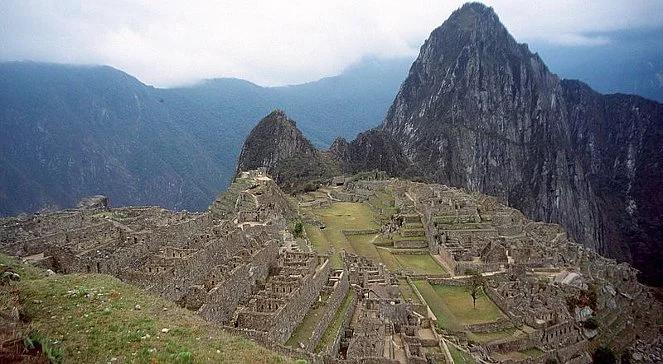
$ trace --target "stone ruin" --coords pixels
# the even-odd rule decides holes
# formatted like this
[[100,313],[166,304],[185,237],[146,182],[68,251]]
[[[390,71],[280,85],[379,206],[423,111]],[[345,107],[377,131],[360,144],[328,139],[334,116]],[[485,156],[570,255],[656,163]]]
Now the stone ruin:
[[[339,201],[365,203],[386,190],[392,197],[397,212],[379,230],[393,252],[429,254],[450,273],[446,276],[416,275],[404,272],[394,272],[364,256],[342,253],[343,269],[332,269],[329,256],[314,252],[306,238],[295,238],[288,230],[288,223],[298,218],[298,211],[263,170],[241,172],[231,186],[213,202],[205,213],[173,212],[155,206],[110,208],[103,195],[86,199],[73,209],[0,219],[0,250],[60,273],[107,273],[173,301],[226,328],[229,332],[244,335],[288,356],[329,363],[407,363],[452,362],[451,348],[484,362],[544,362],[548,360],[571,363],[590,363],[592,352],[602,346],[637,354],[640,359],[657,355],[663,312],[650,289],[638,283],[635,270],[626,264],[618,264],[572,242],[558,225],[529,221],[520,212],[502,205],[494,198],[446,186],[388,179],[380,173],[365,178],[335,178],[326,190],[299,204],[321,209]],[[486,281],[484,292],[505,316],[490,323],[469,325],[457,331],[441,329],[430,308],[410,280],[425,279],[431,284],[464,285],[472,272],[481,272]],[[521,334],[478,344],[469,339],[467,333],[487,333],[502,330],[515,330]],[[309,333],[290,343],[301,323],[310,322]],[[418,296],[406,299],[398,285],[407,282]],[[515,358],[510,353],[537,350],[537,357]]]
[[279,257],[278,264],[274,272],[269,276],[261,290],[251,296],[249,302],[238,310],[234,326],[266,332],[270,338],[280,343],[285,343],[319,295],[330,276],[330,263],[326,257],[320,257],[315,253],[298,253],[288,252]]
[[0,234],[0,246],[3,251],[61,273],[101,273],[110,274],[163,297],[175,301],[214,322],[227,323],[234,319],[237,307],[251,298],[258,285],[279,280],[269,275],[285,258],[278,253],[283,243],[286,218],[292,216],[292,210],[286,198],[274,182],[261,171],[255,171],[239,177],[227,193],[221,195],[206,213],[173,212],[157,207],[129,207],[109,209],[105,198],[97,196],[85,200],[75,209],[35,215],[27,217],[3,219]]
[[[487,282],[485,292],[507,317],[496,322],[466,327],[467,331],[482,332],[515,328],[523,333],[520,337],[492,341],[481,345],[469,344],[466,349],[479,359],[491,362],[545,361],[550,360],[571,363],[591,363],[591,355],[599,346],[608,346],[617,352],[628,350],[633,343],[646,337],[648,342],[659,338],[663,321],[663,310],[648,288],[638,283],[635,270],[627,264],[619,264],[571,241],[558,225],[529,221],[518,211],[500,204],[495,198],[478,194],[469,194],[459,189],[444,186],[385,179],[377,181],[354,181],[332,186],[330,195],[344,201],[369,201],[373,192],[387,188],[393,195],[398,212],[381,231],[388,237],[410,238],[411,244],[394,239],[393,249],[427,250],[453,275],[449,278],[427,277],[430,282],[462,286],[466,273],[482,272]],[[428,357],[444,361],[444,350],[426,351],[429,357],[410,356],[419,351],[408,349],[407,359],[393,354],[395,339],[380,341],[377,337],[388,337],[396,331],[386,323],[388,316],[378,310],[375,301],[385,300],[394,305],[404,304],[389,288],[388,273],[381,264],[374,264],[366,258],[346,255],[351,284],[358,289],[359,300],[352,320],[340,347],[339,357],[350,361],[368,357],[374,362],[426,362]],[[534,359],[514,359],[508,353],[537,349],[541,354]],[[464,345],[463,333],[448,332],[450,341]],[[409,311],[421,319],[426,319],[426,312],[411,305]],[[392,349],[386,349],[386,343],[390,343]]]
[[[440,337],[434,328],[434,322],[424,314],[419,313],[411,303],[405,301],[400,294],[396,277],[382,266],[375,264],[363,257],[345,252],[343,258],[345,267],[350,273],[350,281],[357,298],[353,303],[353,309],[336,349],[337,359],[332,361],[390,363],[426,363],[440,356]],[[435,348],[436,354],[431,354],[424,348]]]

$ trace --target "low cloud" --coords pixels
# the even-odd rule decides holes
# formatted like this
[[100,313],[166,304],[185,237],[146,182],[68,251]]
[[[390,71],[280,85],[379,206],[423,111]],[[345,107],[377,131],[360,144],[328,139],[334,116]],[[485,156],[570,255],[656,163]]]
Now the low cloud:
[[[239,77],[264,85],[275,85],[304,82],[335,74],[364,57],[413,57],[432,29],[440,25],[462,1],[402,1],[368,0],[309,1],[295,0],[271,1],[226,1],[158,2],[145,0],[104,2],[64,0],[3,0],[0,4],[0,60],[31,60],[70,63],[107,64],[125,71],[148,83],[160,86],[170,86],[212,77]],[[663,1],[558,1],[534,2],[522,0],[498,0],[488,2],[519,41],[544,41],[571,46],[600,46],[611,41],[607,37],[587,35],[644,27],[662,26]]]
[[551,43],[556,44],[568,46],[599,46],[608,44],[612,41],[606,36],[590,36],[581,34],[567,33],[563,33],[549,39]]

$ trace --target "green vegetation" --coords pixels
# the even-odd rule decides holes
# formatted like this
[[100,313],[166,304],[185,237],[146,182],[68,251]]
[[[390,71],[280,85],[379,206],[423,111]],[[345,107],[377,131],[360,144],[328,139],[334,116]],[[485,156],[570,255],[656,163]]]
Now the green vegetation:
[[150,294],[107,275],[91,274],[58,275],[47,277],[37,269],[17,262],[13,259],[0,254],[0,261],[21,275],[22,280],[0,288],[0,311],[5,311],[14,302],[21,302],[21,313],[29,320],[33,333],[24,340],[27,345],[40,344],[45,355],[51,356],[53,360],[76,363],[93,363],[108,362],[115,358],[119,362],[149,363],[154,362],[244,362],[277,363],[286,362],[286,359],[244,338],[228,334],[216,326],[209,324],[193,313],[159,297]]
[[322,336],[320,340],[317,344],[315,350],[316,353],[319,353],[333,343],[347,315],[352,313],[349,312],[350,306],[354,292],[351,288],[346,295],[343,300],[331,323],[329,325]]
[[299,238],[303,236],[303,225],[301,221],[296,221],[293,226],[292,229],[292,233],[295,238]]
[[472,305],[472,299],[467,293],[464,287],[441,285],[432,286],[426,280],[416,280],[415,285],[424,298],[431,309],[437,317],[439,326],[454,331],[462,331],[464,325],[492,322],[505,316],[494,303],[484,294],[478,295],[475,309]]
[[[285,159],[281,159],[274,169],[271,174],[278,177],[278,181],[283,190],[289,193],[316,191],[323,184],[332,177],[341,173],[341,169],[337,161],[329,157],[329,155],[316,150],[312,155],[297,155]],[[273,135],[269,135],[267,138],[255,138],[269,141],[271,144]],[[258,151],[264,149],[258,146],[254,146]]]
[[459,350],[453,345],[449,344],[447,344],[450,353],[455,364],[470,364],[475,363],[475,360],[469,354]]
[[[345,230],[352,230],[373,229],[379,227],[372,219],[373,215],[368,205],[360,203],[351,203],[341,202],[335,203],[330,207],[324,208],[314,208],[309,211],[317,216],[325,225],[324,229],[305,227],[310,240],[317,251],[328,252],[333,246],[334,254],[332,258],[333,268],[340,268],[342,264],[340,257],[340,251],[355,252],[353,246],[342,231]],[[319,230],[322,234],[315,233],[315,229]],[[318,251],[318,247],[323,248]],[[312,230],[312,234],[308,233]]]
[[349,235],[345,237],[349,242],[353,250],[356,254],[364,256],[371,259],[376,262],[381,262],[381,258],[377,248],[375,244],[377,241],[381,240],[381,236],[378,234],[367,234],[363,235]]
[[472,300],[467,293],[464,287],[444,285],[435,285],[433,287],[443,302],[451,311],[454,316],[464,324],[472,324],[492,322],[505,316],[498,307],[482,291],[477,295],[476,308],[469,304]]
[[114,220],[120,220],[125,219],[129,216],[124,212],[116,211],[103,211],[92,216],[95,217],[102,218],[106,218]]
[[391,191],[387,190],[379,190],[381,191],[376,191],[375,195],[370,197],[368,202],[372,208],[378,220],[381,224],[388,223],[393,215],[398,212],[395,206],[395,199]]
[[49,363],[62,363],[64,354],[62,348],[55,345],[56,342],[40,335],[35,333],[31,333],[28,337],[24,338],[23,342],[25,349],[30,350],[40,348],[43,356]]
[[[373,204],[363,203],[335,202],[331,207],[307,209],[305,211],[315,215],[325,224],[325,228],[321,229],[307,224],[304,228],[316,251],[327,252],[333,248],[335,253],[332,257],[333,268],[339,268],[342,264],[339,252],[344,251],[364,256],[378,263],[382,262],[390,270],[394,272],[402,270],[416,274],[447,275],[446,271],[428,254],[418,255],[402,255],[392,254],[389,250],[382,247],[384,238],[379,234],[346,235],[342,231],[376,229],[380,226],[376,222],[376,218],[379,214]],[[381,192],[381,197],[376,200],[388,205],[391,194],[386,192]]]
[[[329,241],[321,229],[316,226],[309,224],[304,224],[304,229],[309,240],[314,250],[318,252],[325,253],[330,253],[334,247]],[[340,255],[337,251],[336,253],[330,255],[330,260],[333,269],[339,269],[343,267],[343,264]]]
[[520,351],[520,353],[528,357],[536,358],[537,357],[541,356],[544,352],[541,350],[535,347]]
[[312,333],[316,325],[319,321],[324,311],[326,304],[317,304],[317,306],[311,308],[307,313],[302,321],[299,325],[293,332],[288,340],[285,345],[293,347],[298,347],[299,342],[305,343]]
[[468,338],[471,340],[481,344],[513,337],[518,337],[524,334],[523,332],[513,327],[502,330],[490,332],[480,333],[469,333]]
[[411,300],[416,303],[419,303],[419,300],[417,296],[409,284],[406,279],[399,279],[398,281],[399,289],[403,298],[406,300]]
[[460,322],[455,318],[453,314],[432,286],[425,280],[417,280],[413,283],[437,318],[438,322],[438,326],[453,331],[462,331],[463,329]]
[[445,269],[437,263],[433,257],[429,254],[395,254],[393,255],[403,269],[407,271],[410,271],[415,274],[434,275],[448,275]]
[[473,301],[473,306],[476,310],[476,301],[480,294],[483,294],[484,282],[484,278],[479,272],[475,271],[471,271],[467,273],[471,276],[469,277],[467,284],[467,289]]
[[374,220],[372,212],[367,204],[348,202],[334,202],[331,207],[319,209],[315,209],[315,213],[331,228],[341,230],[354,230],[379,228]]

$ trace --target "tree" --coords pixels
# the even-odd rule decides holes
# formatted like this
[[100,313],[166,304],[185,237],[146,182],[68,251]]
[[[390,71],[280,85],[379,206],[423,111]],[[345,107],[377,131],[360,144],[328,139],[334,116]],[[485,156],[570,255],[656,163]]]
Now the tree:
[[614,352],[610,348],[606,347],[599,347],[594,353],[592,357],[593,363],[600,364],[611,364],[616,363],[616,358]]
[[594,317],[590,317],[584,322],[583,326],[588,329],[590,330],[594,330],[598,329],[599,325],[598,321]]
[[476,310],[476,301],[479,295],[482,291],[484,287],[485,283],[484,277],[478,272],[473,270],[467,270],[466,273],[470,276],[467,282],[467,289],[471,296],[473,300],[473,305]]
[[299,221],[298,221],[294,224],[292,233],[295,238],[298,238],[303,236],[303,224]]

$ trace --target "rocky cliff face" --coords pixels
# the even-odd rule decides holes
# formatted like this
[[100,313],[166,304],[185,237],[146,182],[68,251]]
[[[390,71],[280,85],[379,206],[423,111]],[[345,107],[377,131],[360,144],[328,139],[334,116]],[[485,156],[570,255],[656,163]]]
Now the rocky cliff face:
[[[635,96],[598,94],[580,82],[561,80],[549,70],[537,54],[531,53],[526,45],[517,43],[501,23],[492,9],[472,2],[459,9],[441,26],[434,30],[423,46],[382,125],[340,148],[344,153],[335,153],[353,170],[380,168],[396,175],[403,175],[403,163],[385,163],[381,155],[402,155],[424,178],[496,196],[506,203],[525,212],[529,217],[562,224],[577,241],[611,257],[632,262],[643,271],[643,277],[647,282],[662,283],[663,269],[658,262],[663,261],[663,177],[660,164],[663,159],[663,105]],[[388,147],[383,149],[371,140],[389,140]]]
[[411,177],[417,176],[417,172],[404,154],[399,144],[390,135],[379,130],[370,130],[358,135],[352,143],[348,143],[345,139],[341,138],[336,139],[330,148],[329,152],[334,159],[340,162],[341,167],[345,173],[352,173],[358,171],[376,170],[385,171],[392,171],[392,174]]
[[246,171],[263,167],[267,169],[268,172],[284,190],[291,192],[305,188],[305,183],[314,183],[327,179],[340,172],[338,165],[325,153],[317,150],[297,127],[295,122],[287,117],[283,111],[277,109],[261,120],[251,132],[244,143],[238,162],[237,172]]

